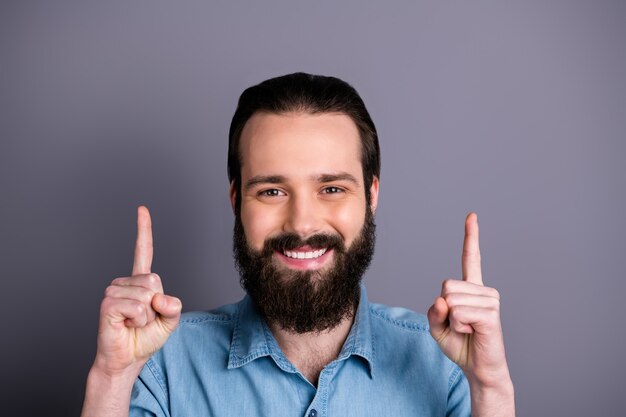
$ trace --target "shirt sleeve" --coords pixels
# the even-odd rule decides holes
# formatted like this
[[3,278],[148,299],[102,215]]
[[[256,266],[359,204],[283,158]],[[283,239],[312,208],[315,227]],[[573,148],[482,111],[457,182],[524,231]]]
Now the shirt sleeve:
[[130,406],[129,417],[170,417],[168,402],[168,390],[158,366],[151,358],[143,368],[132,389]]
[[470,397],[469,384],[462,370],[457,366],[455,366],[450,374],[448,396],[448,405],[446,415],[448,417],[469,417],[471,414],[471,401]]

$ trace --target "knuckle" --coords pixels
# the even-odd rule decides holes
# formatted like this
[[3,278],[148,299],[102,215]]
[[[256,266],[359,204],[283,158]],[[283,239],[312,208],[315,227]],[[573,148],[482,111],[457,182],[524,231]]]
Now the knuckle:
[[104,292],[104,296],[105,298],[114,297],[115,293],[117,290],[114,285],[111,285],[107,287]]
[[451,323],[458,322],[460,317],[460,312],[458,307],[454,306],[455,307],[450,307],[449,316]]
[[160,283],[160,278],[158,274],[154,273],[150,273],[149,277],[148,279],[150,284],[156,284]]
[[120,285],[124,282],[125,278],[123,277],[117,277],[111,281],[110,285]]
[[449,319],[450,325],[453,329],[458,330],[459,327],[462,327],[463,323],[460,319],[460,314],[457,308],[453,308],[450,310]]
[[100,310],[101,314],[105,314],[109,312],[113,309],[115,305],[115,301],[114,299],[109,297],[105,297],[102,301],[101,303]]
[[456,294],[452,293],[448,293],[443,297],[449,307],[455,307],[458,303],[458,297]]
[[465,247],[462,251],[462,255],[464,259],[480,260],[480,254],[478,251],[470,249],[465,249]]
[[447,279],[443,281],[442,286],[442,294],[446,294],[452,291],[452,290],[454,283],[455,280],[451,279]]
[[150,305],[151,303],[155,293],[151,290],[146,290],[144,291],[143,291],[140,297],[141,301],[146,304]]
[[136,302],[135,307],[136,312],[140,315],[141,315],[145,314],[147,309],[146,308],[145,304],[140,302]]
[[490,322],[494,323],[498,321],[500,316],[498,308],[492,307],[494,308],[489,308],[487,312],[487,316]]
[[465,330],[465,325],[457,321],[455,321],[452,325],[454,330],[459,333],[463,332],[464,328]]
[[490,290],[491,296],[497,300],[500,300],[501,296],[500,297],[500,293],[497,289],[493,288],[490,288]]

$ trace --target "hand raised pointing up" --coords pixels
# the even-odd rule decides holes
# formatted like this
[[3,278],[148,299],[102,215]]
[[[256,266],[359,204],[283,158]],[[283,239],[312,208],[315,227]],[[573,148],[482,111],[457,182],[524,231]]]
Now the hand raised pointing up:
[[152,354],[160,349],[179,322],[182,305],[179,299],[164,294],[160,278],[157,274],[151,273],[153,250],[152,230],[150,214],[146,207],[142,206],[138,208],[137,226],[138,226],[132,277],[115,278],[105,292],[105,296],[101,304],[97,354],[94,366],[111,375],[130,372],[137,373]]
[[[465,236],[462,253],[462,280],[447,280],[443,282],[441,294],[427,312],[432,336],[438,343],[442,351],[462,368],[470,383],[472,394],[478,393],[484,388],[512,389],[505,354],[500,317],[500,299],[498,291],[483,285],[479,244],[479,231],[476,213],[469,213],[465,223]],[[496,413],[495,415],[513,415]],[[472,415],[479,415],[473,411]]]

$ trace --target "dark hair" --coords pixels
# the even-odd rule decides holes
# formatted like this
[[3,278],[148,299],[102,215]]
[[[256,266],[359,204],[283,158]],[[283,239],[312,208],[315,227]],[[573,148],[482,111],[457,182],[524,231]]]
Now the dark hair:
[[290,112],[323,113],[343,113],[353,120],[360,134],[362,154],[361,158],[366,198],[369,204],[370,198],[370,188],[374,176],[380,178],[380,151],[376,129],[362,99],[353,87],[340,78],[308,74],[299,72],[270,79],[246,89],[239,98],[238,105],[232,120],[229,133],[228,166],[229,181],[234,182],[236,193],[236,210],[239,211],[241,198],[241,155],[239,151],[239,145],[241,134],[247,121],[257,112],[265,112],[277,114]]

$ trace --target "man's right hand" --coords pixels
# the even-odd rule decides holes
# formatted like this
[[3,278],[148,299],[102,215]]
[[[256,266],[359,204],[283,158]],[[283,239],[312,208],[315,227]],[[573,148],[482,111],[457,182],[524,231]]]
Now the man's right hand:
[[101,304],[96,358],[93,368],[111,377],[123,375],[137,375],[150,356],[162,347],[169,336],[177,326],[181,315],[182,304],[179,299],[165,294],[159,276],[151,271],[153,252],[153,245],[151,219],[148,209],[141,205],[138,209],[138,227],[132,276],[128,277],[116,278],[105,291],[105,296]]

